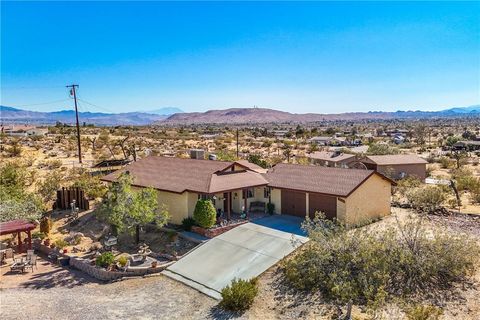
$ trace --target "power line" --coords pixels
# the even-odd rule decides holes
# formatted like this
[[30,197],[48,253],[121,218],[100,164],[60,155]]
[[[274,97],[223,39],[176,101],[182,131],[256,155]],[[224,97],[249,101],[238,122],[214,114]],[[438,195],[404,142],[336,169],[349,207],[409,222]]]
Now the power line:
[[108,112],[109,113],[115,113],[115,112],[107,108],[103,107],[100,106],[89,102],[83,99],[81,99],[77,97],[78,101],[80,101],[89,105],[103,110]]
[[43,105],[56,103],[68,101],[70,100],[70,98],[68,99],[56,100],[54,101],[38,103],[33,104],[19,105],[14,105],[17,107],[25,107],[32,106]]

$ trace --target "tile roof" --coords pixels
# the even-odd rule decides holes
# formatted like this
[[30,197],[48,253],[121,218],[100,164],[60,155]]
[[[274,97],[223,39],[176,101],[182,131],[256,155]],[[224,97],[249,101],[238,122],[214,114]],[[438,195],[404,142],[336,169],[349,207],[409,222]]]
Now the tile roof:
[[209,193],[216,193],[225,191],[242,189],[242,188],[266,185],[269,183],[262,175],[255,172],[244,170],[246,171],[236,171],[223,173],[213,174],[211,177],[211,181],[209,187]]
[[181,193],[188,190],[204,193],[208,193],[212,174],[225,169],[232,165],[232,162],[175,158],[154,156],[150,156],[135,162],[122,169],[103,177],[102,180],[113,182],[122,173],[128,171],[134,176],[134,185],[145,187],[152,187],[156,189]]
[[312,166],[289,164],[278,164],[270,170],[265,176],[269,182],[269,186],[273,187],[289,189],[326,194],[340,196],[347,196],[352,192],[370,176],[376,172],[372,170],[344,169],[316,166]]
[[250,162],[246,160],[238,160],[234,162],[238,164],[239,164],[253,171],[260,173],[266,173],[267,171],[267,169],[265,169],[256,164]]
[[399,155],[383,155],[371,156],[367,156],[367,160],[369,159],[370,160],[374,163],[378,165],[390,165],[413,164],[424,164],[428,163],[427,161],[415,155],[401,154],[397,154]]

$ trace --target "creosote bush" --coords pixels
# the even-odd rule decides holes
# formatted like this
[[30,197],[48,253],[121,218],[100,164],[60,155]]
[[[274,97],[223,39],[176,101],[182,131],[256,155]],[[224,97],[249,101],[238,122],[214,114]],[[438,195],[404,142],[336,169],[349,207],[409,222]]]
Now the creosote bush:
[[193,216],[195,221],[200,227],[207,228],[211,228],[216,222],[216,211],[211,200],[201,200],[201,199],[197,201],[194,211]]
[[408,200],[412,207],[418,211],[429,213],[435,212],[437,210],[441,207],[447,196],[441,186],[434,186],[428,185],[421,187],[412,189],[406,192],[406,196]]
[[222,299],[220,303],[221,307],[227,310],[234,311],[244,311],[250,308],[258,292],[258,282],[256,278],[249,279],[251,280],[233,279],[231,284],[222,289],[221,293]]
[[337,222],[326,220],[319,216],[312,220],[307,219],[303,226],[311,239],[299,253],[284,263],[285,277],[298,289],[310,291],[320,291],[327,298],[339,304],[353,303],[366,305],[372,308],[380,307],[389,297],[404,297],[449,288],[455,283],[464,281],[476,268],[479,259],[480,247],[475,241],[463,235],[443,232],[435,227],[426,229],[422,218],[411,218],[405,223],[378,233],[373,233],[366,228],[347,230]]

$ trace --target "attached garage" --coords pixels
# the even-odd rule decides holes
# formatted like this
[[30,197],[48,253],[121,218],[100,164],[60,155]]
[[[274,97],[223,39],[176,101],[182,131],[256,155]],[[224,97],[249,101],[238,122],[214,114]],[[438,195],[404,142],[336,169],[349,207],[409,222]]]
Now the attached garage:
[[306,193],[304,192],[290,190],[282,189],[281,192],[281,203],[282,213],[285,214],[293,215],[301,217],[306,217]]
[[332,219],[337,217],[337,198],[334,196],[325,195],[313,193],[309,193],[309,216],[313,219],[315,212],[323,212],[328,219]]
[[303,217],[307,216],[314,217],[315,212],[321,211],[330,219],[335,218],[348,225],[359,225],[367,221],[388,215],[390,211],[391,187],[394,182],[386,177],[372,170],[349,169],[287,164],[278,164],[269,170],[266,176],[272,191],[270,200],[274,205],[277,213]]

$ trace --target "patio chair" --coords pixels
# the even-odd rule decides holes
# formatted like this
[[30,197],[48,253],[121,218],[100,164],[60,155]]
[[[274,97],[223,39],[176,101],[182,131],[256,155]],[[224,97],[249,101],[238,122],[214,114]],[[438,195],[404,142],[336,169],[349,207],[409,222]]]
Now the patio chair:
[[14,258],[14,262],[12,266],[10,268],[11,271],[21,271],[22,273],[25,272],[26,264],[26,262],[21,258]]
[[25,266],[26,269],[29,268],[33,271],[34,266],[38,271],[37,262],[37,256],[34,254],[32,254],[27,260],[27,264]]

